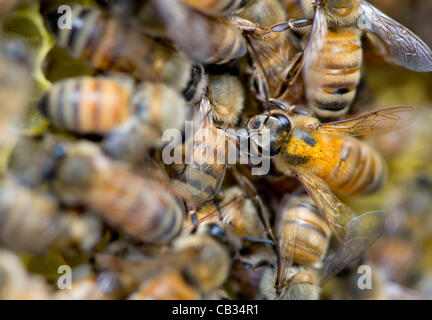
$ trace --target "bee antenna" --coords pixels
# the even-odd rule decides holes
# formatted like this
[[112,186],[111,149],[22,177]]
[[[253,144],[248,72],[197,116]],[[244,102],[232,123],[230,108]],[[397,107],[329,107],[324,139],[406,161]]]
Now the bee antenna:
[[262,83],[265,99],[265,101],[268,113],[270,113],[270,100],[268,94],[266,82],[267,81],[263,80]]
[[268,112],[270,112],[270,106],[267,87],[268,80],[267,73],[266,73],[262,63],[252,42],[249,36],[246,36],[246,39],[250,47],[258,65],[265,79],[262,82],[262,87],[264,92],[266,105],[267,107]]

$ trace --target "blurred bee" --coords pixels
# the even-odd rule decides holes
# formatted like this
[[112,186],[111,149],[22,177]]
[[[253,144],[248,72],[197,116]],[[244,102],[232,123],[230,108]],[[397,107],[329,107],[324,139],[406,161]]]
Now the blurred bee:
[[102,228],[98,220],[89,216],[80,216],[69,213],[60,214],[56,201],[50,197],[14,183],[11,179],[0,183],[0,244],[14,250],[24,251],[38,254],[43,253],[50,248],[68,249],[77,245],[83,250],[88,251],[100,240]]
[[157,11],[154,7],[151,1],[130,0],[97,0],[98,3],[112,14],[119,17],[125,21],[129,21],[137,27],[144,31],[146,33],[156,37],[166,37],[166,31],[163,22]]
[[[287,20],[286,12],[278,0],[251,0],[246,5],[237,15],[234,19],[236,25],[246,32],[249,40],[252,56],[255,60],[255,64],[252,75],[252,82],[257,90],[260,98],[264,101],[264,89],[268,90],[268,94],[271,99],[286,100],[290,92],[288,89],[295,81],[294,75],[297,75],[297,68],[302,56],[296,42],[291,33],[272,33],[264,37],[263,28],[270,27],[281,23]],[[267,88],[263,88],[264,81]],[[293,98],[297,99],[298,94]]]
[[105,14],[96,8],[73,5],[72,10],[72,29],[60,29],[58,21],[60,17],[57,12],[47,13],[47,25],[54,35],[59,46],[67,49],[71,56],[88,61],[91,66],[103,70],[126,72],[141,80],[162,82],[174,88],[179,92],[187,91],[191,99],[200,94],[207,81],[201,66],[194,67],[184,55],[170,47],[146,35],[117,17]]
[[84,142],[67,145],[56,145],[58,157],[57,164],[53,172],[51,184],[54,192],[68,205],[81,204],[86,205],[110,222],[124,230],[129,234],[145,242],[160,244],[168,243],[176,237],[181,230],[183,219],[183,210],[174,195],[167,192],[167,186],[162,182],[160,177],[145,179],[121,166],[103,155],[96,145]]
[[103,149],[106,154],[116,159],[120,159],[135,162],[142,160],[150,148],[161,143],[161,138],[165,130],[170,129],[183,130],[186,114],[186,101],[175,91],[163,84],[142,83],[136,90],[130,100],[130,108],[133,115],[123,124],[115,128],[108,133],[103,143]]
[[47,282],[40,276],[31,275],[27,272],[18,255],[10,251],[1,249],[0,252],[0,273],[1,277],[0,288],[0,299],[5,300],[46,300],[51,299],[52,295]]
[[[323,1],[302,0],[303,10],[308,18],[313,18],[313,24],[309,39],[304,51],[305,58],[303,72],[305,82],[308,104],[317,116],[323,118],[338,118],[343,116],[348,112],[356,94],[356,90],[360,80],[363,55],[361,44],[361,36],[367,31],[378,37],[395,64],[416,72],[427,72],[432,71],[432,53],[429,47],[412,32],[377,9],[364,0],[335,0]],[[295,27],[296,21],[289,21],[284,27],[276,26],[278,30]]]
[[216,290],[224,283],[228,276],[231,264],[230,249],[231,246],[230,239],[225,230],[220,224],[214,223],[208,223],[206,224],[200,224],[196,234],[185,235],[177,239],[174,243],[173,255],[177,256],[176,263],[169,266],[164,263],[165,266],[159,268],[158,276],[150,278],[142,284],[138,291],[130,296],[131,299],[193,299],[204,298]]
[[247,52],[247,44],[241,32],[232,24],[228,20],[221,18],[213,18],[203,15],[177,0],[152,0],[152,2],[157,9],[165,24],[167,33],[170,39],[188,56],[195,61],[206,64],[224,64],[243,57]]
[[244,107],[245,94],[243,86],[237,77],[226,74],[222,75],[209,75],[208,92],[208,97],[213,108],[212,111],[213,118],[216,122],[220,122],[225,126],[233,126],[237,121],[241,112]]
[[132,88],[113,79],[102,77],[93,77],[86,76],[59,81],[55,83],[49,91],[43,95],[38,104],[38,110],[56,126],[74,132],[82,134],[103,134],[126,120],[131,114],[129,104]]

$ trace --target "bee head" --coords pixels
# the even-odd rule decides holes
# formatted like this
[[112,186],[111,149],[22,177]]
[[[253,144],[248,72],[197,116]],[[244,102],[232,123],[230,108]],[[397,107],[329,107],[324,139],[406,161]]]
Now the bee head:
[[265,154],[273,156],[279,153],[283,142],[289,136],[292,127],[290,119],[285,114],[278,112],[269,112],[271,113],[258,115],[253,117],[248,121],[247,126],[249,136],[257,147],[260,154]]
[[90,157],[86,153],[80,153],[79,145],[77,150],[70,150],[69,145],[61,143],[57,143],[52,149],[51,154],[52,162],[53,164],[49,173],[46,178],[67,186],[73,188],[84,188],[90,185],[94,169],[93,163]]

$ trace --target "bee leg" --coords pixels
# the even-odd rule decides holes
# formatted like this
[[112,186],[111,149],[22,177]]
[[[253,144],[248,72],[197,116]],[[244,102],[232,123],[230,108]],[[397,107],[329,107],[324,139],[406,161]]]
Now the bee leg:
[[243,236],[240,238],[245,241],[253,242],[258,243],[262,243],[271,244],[269,245],[273,246],[275,245],[274,241],[267,239],[258,238],[254,238]]
[[218,216],[221,222],[223,219],[223,217],[221,209],[220,203],[218,199],[214,198],[213,201],[215,205],[218,215]]
[[189,215],[191,219],[193,226],[192,233],[194,233],[196,232],[198,228],[199,222],[196,211],[195,210],[191,210],[190,212],[189,210]]
[[267,34],[271,33],[272,32],[271,28],[265,27],[255,23],[249,20],[241,18],[237,16],[236,16],[232,18],[231,22],[242,30],[248,32],[252,32],[257,34],[265,38]]
[[272,32],[282,32],[286,30],[294,30],[309,26],[313,24],[313,19],[289,19],[288,22],[280,24],[275,25],[269,28]]
[[297,79],[301,71],[304,64],[304,56],[303,52],[299,52],[297,55],[290,60],[287,69],[286,67],[287,73],[285,77],[286,81],[286,86],[292,86]]

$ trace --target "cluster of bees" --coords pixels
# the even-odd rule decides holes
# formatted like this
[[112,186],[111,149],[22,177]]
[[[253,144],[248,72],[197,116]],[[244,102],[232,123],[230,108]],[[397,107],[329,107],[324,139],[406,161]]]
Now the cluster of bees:
[[[415,108],[398,106],[378,109],[355,106],[362,77],[363,52],[362,43],[366,36],[388,62],[416,72],[432,72],[432,53],[428,46],[412,32],[364,0],[102,0],[85,4],[54,1],[8,1],[0,9],[0,20],[5,22],[16,7],[35,6],[57,46],[92,69],[92,74],[60,79],[37,97],[36,109],[49,126],[31,134],[22,129],[31,93],[35,65],[22,41],[3,37],[0,44],[1,150],[6,162],[0,189],[0,299],[320,299],[324,283],[349,269],[388,228],[389,214],[381,211],[356,212],[336,196],[357,196],[377,193],[388,181],[387,165],[379,151],[360,136],[391,134],[411,124]],[[54,251],[63,257],[85,257],[74,264],[71,289],[58,290],[56,282],[30,272],[22,257],[43,257]],[[184,133],[188,119],[197,126],[199,135],[175,143],[182,156],[192,155],[192,162],[168,164],[163,161],[164,133],[170,128]],[[227,163],[228,140],[238,146],[246,141],[251,149],[243,155],[250,163]],[[251,173],[255,157],[271,162],[269,174],[254,177]],[[57,10],[61,4],[69,5],[70,11]],[[60,24],[70,18],[70,28]],[[210,161],[216,152],[219,162]],[[264,132],[269,132],[269,139],[263,139]],[[375,260],[386,260],[378,253]],[[392,296],[384,293],[376,298]]]

